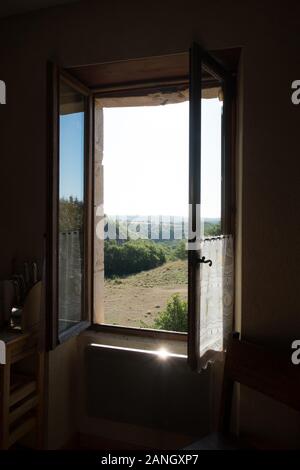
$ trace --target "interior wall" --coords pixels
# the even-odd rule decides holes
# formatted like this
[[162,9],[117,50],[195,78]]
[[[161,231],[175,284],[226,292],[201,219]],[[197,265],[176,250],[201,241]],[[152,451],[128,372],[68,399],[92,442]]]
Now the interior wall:
[[77,338],[75,337],[67,342],[62,344],[52,352],[46,356],[48,373],[47,382],[47,392],[46,401],[47,405],[46,418],[46,424],[45,447],[51,450],[59,449],[67,445],[72,441],[78,430],[78,394],[78,382],[81,376],[78,374],[79,364],[77,345]]
[[[87,331],[78,340],[80,351],[80,363],[82,380],[80,386],[78,406],[79,412],[79,432],[84,435],[92,435],[121,442],[126,438],[126,442],[138,447],[148,448],[169,449],[181,448],[192,441],[195,436],[205,435],[210,429],[208,408],[210,371],[206,371],[201,374],[195,374],[189,369],[186,359],[186,342],[178,341],[171,344],[158,339],[138,337],[134,338],[124,335],[109,335]],[[158,350],[164,347],[170,348],[177,355],[164,359],[144,351]],[[118,348],[105,347],[112,344]]]
[[[2,222],[0,229],[1,253],[0,278],[10,275],[12,258],[43,258],[43,238],[46,228],[46,171],[47,149],[46,78],[46,61],[52,59],[63,67],[186,51],[193,39],[209,50],[241,46],[243,50],[243,104],[242,171],[241,227],[243,235],[240,248],[241,267],[240,301],[242,316],[241,330],[244,338],[288,348],[299,330],[299,296],[296,288],[299,278],[300,254],[298,237],[299,191],[299,170],[298,139],[300,119],[300,108],[291,104],[291,82],[299,77],[299,2],[292,0],[287,5],[268,1],[214,0],[210,2],[187,0],[183,9],[181,3],[171,0],[149,4],[139,0],[128,2],[113,0],[109,2],[87,1],[6,19],[0,21],[0,79],[7,83],[7,105],[0,105],[0,194]],[[249,420],[245,415],[244,428]]]

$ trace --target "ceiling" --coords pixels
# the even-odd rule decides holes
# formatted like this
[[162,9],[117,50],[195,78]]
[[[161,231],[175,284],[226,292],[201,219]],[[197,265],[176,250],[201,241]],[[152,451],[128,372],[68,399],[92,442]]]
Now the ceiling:
[[68,3],[72,3],[77,0],[0,0],[0,18],[6,17],[17,14],[25,13],[30,11],[37,10],[49,7]]

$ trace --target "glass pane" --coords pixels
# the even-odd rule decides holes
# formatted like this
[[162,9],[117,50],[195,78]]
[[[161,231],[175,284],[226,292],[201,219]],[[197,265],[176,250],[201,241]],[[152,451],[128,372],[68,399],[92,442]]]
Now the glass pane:
[[59,126],[59,231],[58,239],[59,251],[58,269],[59,283],[59,334],[81,321],[83,309],[84,245],[84,227],[83,223],[84,207],[84,175],[85,137],[84,133],[85,121],[85,97],[61,81],[60,86],[60,102],[59,111],[60,115]]
[[207,237],[217,236],[221,234],[221,154],[222,146],[221,135],[222,103],[220,99],[221,95],[221,87],[202,90],[201,111],[202,115],[201,120],[201,218],[202,236]]
[[[104,248],[104,279],[97,278],[96,289],[104,293],[103,316],[102,323],[132,327],[187,332],[187,253],[185,248],[187,235],[188,209],[188,169],[189,113],[188,94],[186,89],[166,95],[157,93],[154,98],[143,97],[138,99],[130,98],[119,103],[106,101],[103,107],[104,123],[104,196],[103,204],[106,224],[104,224],[104,244],[99,246],[99,251]],[[96,185],[101,185],[101,181],[96,181]]]

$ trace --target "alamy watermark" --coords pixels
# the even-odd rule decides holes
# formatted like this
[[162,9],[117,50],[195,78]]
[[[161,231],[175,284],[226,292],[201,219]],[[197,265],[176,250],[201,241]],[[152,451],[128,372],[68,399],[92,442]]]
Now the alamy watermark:
[[6,104],[6,85],[4,81],[2,80],[0,80],[0,104]]
[[299,105],[300,103],[300,80],[294,80],[291,85],[291,87],[293,91],[291,95],[291,100],[294,105]]
[[291,348],[296,350],[292,353],[291,360],[294,365],[299,365],[300,363],[300,340],[294,340],[292,343]]
[[[189,215],[185,217],[179,216],[107,216],[104,212],[104,208],[102,204],[97,207],[96,214],[98,220],[96,224],[96,237],[100,240],[116,240],[123,241],[131,239],[143,239],[158,240],[162,241],[167,240],[183,240],[188,241],[187,246],[187,250],[198,250],[204,239],[204,230],[206,219],[201,217],[200,205],[189,205],[188,211]],[[220,219],[213,220],[217,228],[220,223]],[[192,208],[195,207],[194,214]]]

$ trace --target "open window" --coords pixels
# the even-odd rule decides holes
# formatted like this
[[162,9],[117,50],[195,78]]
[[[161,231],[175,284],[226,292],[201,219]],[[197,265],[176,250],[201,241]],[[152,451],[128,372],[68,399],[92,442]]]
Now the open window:
[[49,101],[49,110],[51,117],[49,124],[50,135],[49,178],[48,256],[47,261],[48,288],[47,292],[48,320],[47,328],[48,346],[52,349],[58,344],[89,326],[91,321],[92,275],[92,124],[92,100],[90,91],[81,83],[54,65],[49,63],[49,76],[51,81]]
[[203,261],[202,243],[204,239],[217,240],[233,233],[233,147],[233,98],[232,73],[221,66],[222,60],[214,60],[194,44],[191,52],[151,58],[73,68],[68,71],[72,76],[52,67],[51,177],[49,217],[50,227],[48,275],[50,280],[49,328],[53,346],[92,323],[97,330],[188,340],[189,361],[194,368],[199,350],[201,295],[201,269],[210,268]]
[[[204,367],[220,353],[224,352],[227,338],[232,329],[233,323],[234,277],[234,193],[233,162],[234,152],[233,129],[235,115],[234,110],[234,77],[214,59],[194,43],[190,51],[190,106],[189,187],[189,195],[190,217],[188,251],[189,260],[188,301],[189,334],[188,341],[188,359],[192,369],[200,369]],[[208,235],[205,231],[205,219],[216,194],[218,201],[218,231]],[[220,100],[219,112],[214,116],[214,124],[211,119],[211,114],[205,102],[205,96],[213,94],[216,92]],[[214,146],[219,141],[218,148]]]
[[160,86],[150,92],[143,87],[133,96],[105,96],[97,95],[95,109],[103,122],[103,148],[96,153],[97,163],[100,167],[95,173],[95,189],[104,188],[98,196],[96,214],[95,260],[99,262],[95,267],[95,293],[99,300],[95,307],[97,322],[107,327],[125,328],[137,333],[144,334],[148,332],[169,333],[184,339],[188,330],[187,313],[188,281],[188,259],[185,247],[188,237],[188,142],[189,138],[188,123],[189,108],[187,83],[166,89]]

